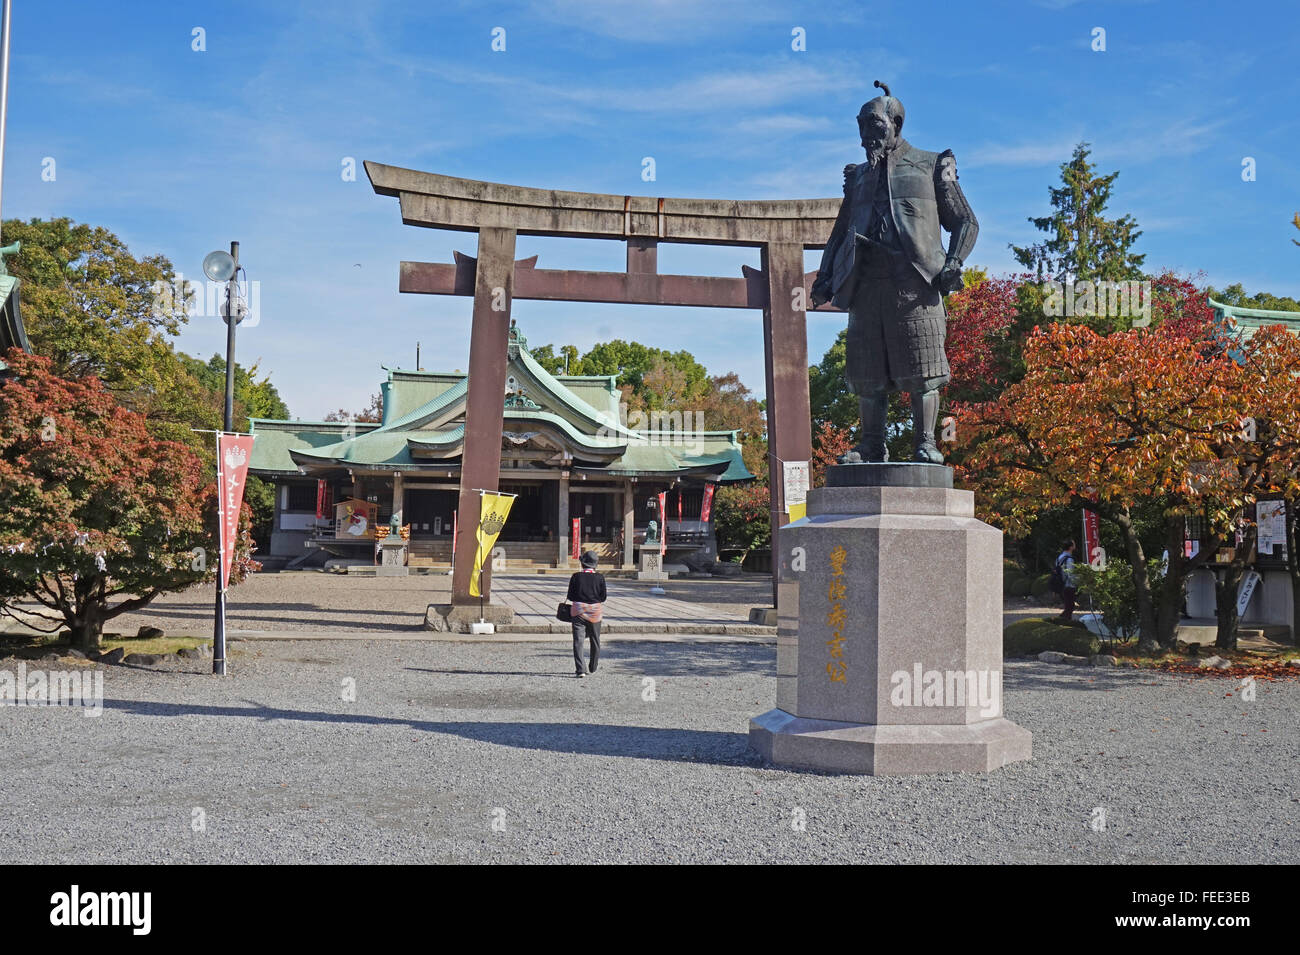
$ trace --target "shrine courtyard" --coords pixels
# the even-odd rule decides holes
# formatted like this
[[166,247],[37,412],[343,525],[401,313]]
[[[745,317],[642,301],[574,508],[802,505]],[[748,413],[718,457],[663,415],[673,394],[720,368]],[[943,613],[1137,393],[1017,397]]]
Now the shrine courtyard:
[[[0,781],[0,862],[859,862],[882,863],[1029,862],[1129,863],[1294,862],[1300,859],[1300,770],[1293,736],[1300,714],[1300,681],[1260,681],[1253,700],[1240,699],[1235,680],[1012,660],[1004,665],[1006,715],[1035,734],[1034,758],[988,774],[881,777],[830,776],[765,768],[748,749],[747,721],[774,704],[776,647],[764,636],[629,636],[608,640],[597,674],[575,681],[567,639],[557,633],[522,642],[435,641],[419,631],[421,579],[344,581],[322,578],[318,594],[305,575],[265,575],[232,592],[232,630],[274,629],[280,637],[231,642],[230,677],[213,678],[208,657],[145,667],[104,666],[102,714],[91,719],[72,707],[25,706],[0,708],[0,745],[17,754]],[[670,581],[668,597],[708,614],[740,616],[764,581]],[[140,619],[203,633],[207,589],[165,600]]]
[[[450,576],[443,574],[417,574],[406,577],[377,577],[368,575],[291,571],[256,574],[228,591],[227,612],[231,638],[272,639],[279,637],[359,637],[367,634],[426,639],[436,636],[423,628],[428,604],[449,601]],[[749,625],[749,608],[771,605],[771,577],[747,574],[738,578],[675,579],[664,582],[665,595],[651,594],[652,582],[610,576],[607,581],[610,598],[605,607],[606,628],[612,635],[634,633],[657,635],[673,632],[685,636],[735,636],[775,640],[775,627]],[[493,574],[492,602],[511,606],[517,615],[510,639],[525,639],[549,623],[567,633],[567,627],[554,619],[556,605],[565,598],[569,573]],[[142,626],[157,626],[169,636],[211,637],[213,588],[205,586],[159,597],[141,612],[116,618],[105,630],[132,635]]]

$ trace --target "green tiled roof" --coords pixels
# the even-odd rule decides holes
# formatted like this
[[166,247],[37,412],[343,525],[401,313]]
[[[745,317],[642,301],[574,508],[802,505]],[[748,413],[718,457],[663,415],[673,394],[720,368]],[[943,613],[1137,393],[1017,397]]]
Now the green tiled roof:
[[410,438],[410,443],[417,446],[425,445],[433,447],[441,447],[458,445],[464,439],[464,424],[449,430],[433,432],[429,431],[414,432],[414,436]]
[[[1272,325],[1284,325],[1291,334],[1300,334],[1300,312],[1281,310],[1254,309],[1228,305],[1209,299],[1208,301],[1222,327],[1222,333],[1227,337],[1236,341],[1239,346],[1244,346],[1260,328]],[[1230,348],[1228,354],[1239,362],[1244,361],[1244,354],[1239,348],[1235,349]]]
[[414,466],[417,462],[411,457],[407,444],[408,436],[414,432],[394,430],[385,430],[381,428],[365,434],[358,434],[355,438],[309,449],[291,449],[290,456],[295,463],[315,461],[325,464],[393,467]]
[[452,373],[435,373],[394,369],[388,371],[388,380],[382,383],[380,388],[383,399],[385,423],[403,417],[435,400],[464,381],[464,375]]
[[26,351],[31,351],[21,317],[18,289],[21,281],[12,275],[4,274],[0,276],[0,372],[6,368],[2,355],[14,346]]
[[[330,446],[340,441],[350,423],[284,421],[269,419],[252,419],[249,430],[255,437],[249,468],[257,471],[298,473],[298,468],[289,455],[291,450],[307,450]],[[376,424],[353,424],[358,433],[376,428]]]
[[[440,413],[446,411],[465,399],[467,395],[467,378],[462,378],[459,382],[424,403],[397,417],[390,416],[386,404],[383,425],[385,429],[402,429],[417,425],[435,417]],[[392,384],[390,379],[390,389]]]
[[1256,309],[1223,304],[1210,299],[1209,304],[1220,316],[1243,320],[1258,325],[1281,324],[1293,325],[1300,330],[1300,311]]
[[596,408],[616,416],[622,396],[616,385],[616,376],[581,376],[555,375],[556,380],[562,384],[572,392]]
[[[609,376],[553,376],[521,346],[508,364],[508,374],[534,408],[516,404],[505,408],[505,432],[540,430],[558,437],[574,456],[574,466],[619,475],[694,473],[719,474],[723,481],[745,480],[753,477],[744,467],[735,431],[690,434],[676,444],[671,437],[630,431],[619,419],[618,403],[621,397]],[[441,451],[454,455],[464,439],[464,418],[468,381],[465,375],[391,370],[382,386],[385,403],[383,424],[354,425],[354,436],[345,437],[349,424],[254,420],[253,470],[296,474],[302,468],[352,466],[402,470],[439,468],[437,460],[427,455]]]
[[612,412],[609,408],[598,409],[577,395],[543,368],[524,348],[519,348],[517,361],[511,360],[511,367],[520,370],[545,392],[557,399],[561,409],[571,412],[594,429],[604,428],[630,437],[635,434],[619,422],[616,410]]
[[714,453],[695,456],[683,457],[682,462],[691,466],[726,463],[728,468],[720,474],[719,480],[725,482],[747,480],[755,477],[746,467],[739,447],[733,447]]
[[1294,311],[1257,309],[1226,305],[1210,299],[1209,304],[1221,322],[1230,323],[1236,335],[1243,343],[1251,338],[1258,329],[1270,325],[1284,325],[1292,334],[1300,334],[1300,312]]

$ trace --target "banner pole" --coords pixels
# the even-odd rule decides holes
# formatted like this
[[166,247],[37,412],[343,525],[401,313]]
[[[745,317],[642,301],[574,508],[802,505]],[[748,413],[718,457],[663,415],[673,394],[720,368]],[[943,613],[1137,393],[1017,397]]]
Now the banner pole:
[[224,551],[224,508],[223,481],[221,455],[221,432],[217,432],[215,437],[216,441],[216,482],[218,530],[217,537],[218,548],[216,574],[216,585],[213,640],[213,675],[226,676],[226,658],[225,597],[222,585],[222,566]]
[[[479,577],[478,584],[480,592],[480,623],[485,622],[484,611],[484,602],[483,591],[484,589],[483,570],[489,555],[484,555],[484,559],[480,564],[478,570]],[[479,525],[476,531],[476,537],[481,534],[482,530],[483,512],[483,505],[485,494],[484,490],[480,490],[480,509]]]

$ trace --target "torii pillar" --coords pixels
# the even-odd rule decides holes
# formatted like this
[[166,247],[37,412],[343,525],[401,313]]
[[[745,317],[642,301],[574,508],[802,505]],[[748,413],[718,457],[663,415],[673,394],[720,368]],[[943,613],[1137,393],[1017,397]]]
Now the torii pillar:
[[[468,376],[465,433],[458,506],[460,539],[457,544],[453,572],[453,604],[477,602],[479,598],[470,595],[469,590],[477,554],[476,530],[480,513],[480,490],[499,490],[506,371],[514,272],[515,230],[490,226],[480,230],[474,290]],[[485,601],[490,594],[491,562],[485,560],[480,585]]]

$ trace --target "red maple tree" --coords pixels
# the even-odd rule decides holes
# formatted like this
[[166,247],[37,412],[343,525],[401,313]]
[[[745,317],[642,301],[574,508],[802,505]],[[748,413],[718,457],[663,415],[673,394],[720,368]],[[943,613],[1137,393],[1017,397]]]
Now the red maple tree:
[[[69,629],[74,643],[88,649],[99,645],[105,621],[144,607],[158,595],[214,579],[219,563],[215,542],[216,482],[204,477],[201,459],[183,444],[151,438],[142,416],[120,406],[95,377],[74,381],[57,378],[48,359],[12,350],[4,358],[14,375],[0,384],[0,599],[0,611],[39,629]],[[231,580],[236,583],[259,566],[251,560],[250,509],[244,504]]]
[[943,391],[948,401],[986,400],[996,396],[1006,384],[1009,366],[1006,357],[1006,344],[1017,317],[1017,289],[1029,277],[1018,275],[980,280],[948,296],[945,303],[948,315],[946,349],[952,379]]

